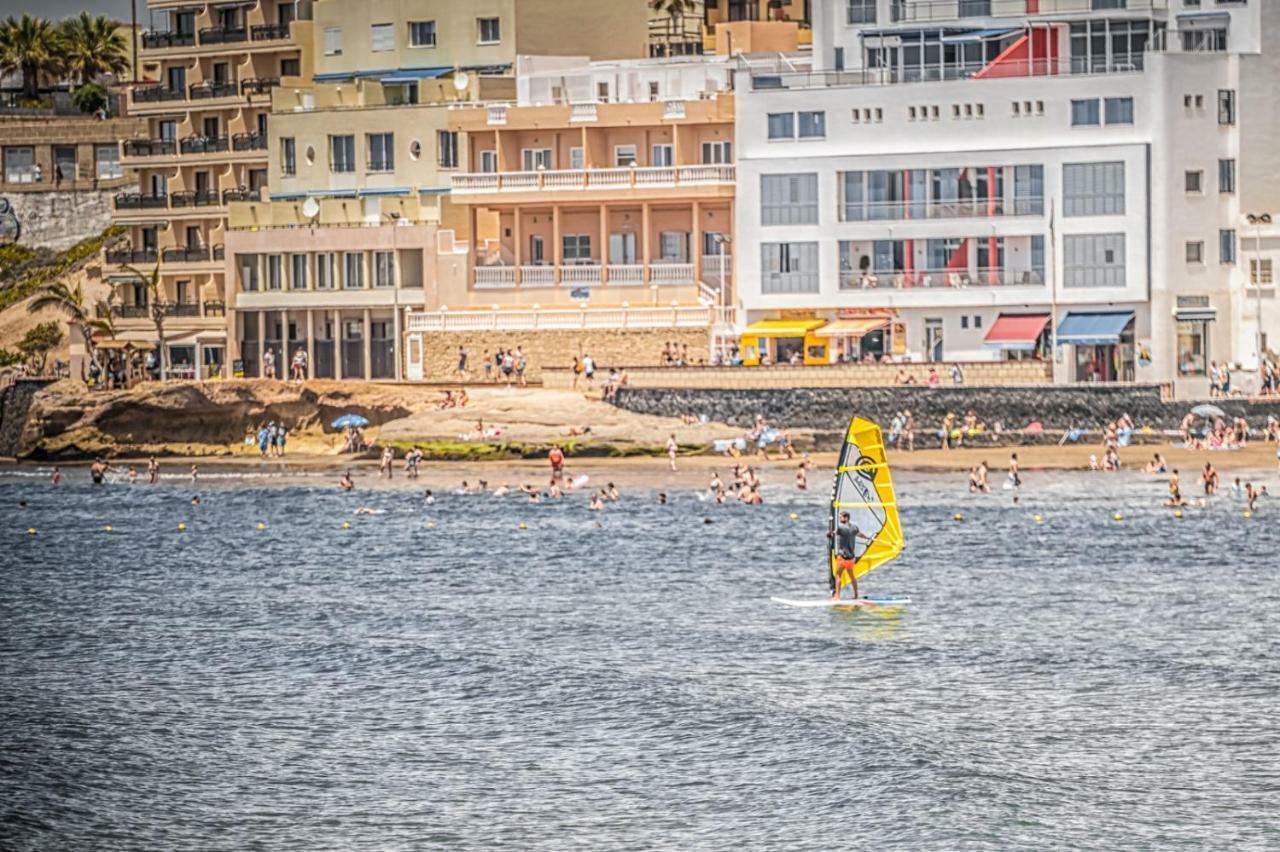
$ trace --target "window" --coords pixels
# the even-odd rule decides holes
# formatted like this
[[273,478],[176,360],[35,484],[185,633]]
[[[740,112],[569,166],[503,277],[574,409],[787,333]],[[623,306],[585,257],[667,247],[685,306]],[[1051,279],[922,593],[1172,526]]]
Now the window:
[[459,164],[458,147],[458,131],[439,130],[438,135],[438,161],[439,167],[448,169],[457,168]]
[[342,135],[338,136],[330,136],[330,171],[336,173],[351,173],[355,171],[355,144],[353,135]]
[[1071,126],[1096,126],[1100,124],[1099,101],[1095,99],[1071,100]]
[[665,231],[660,233],[660,257],[663,262],[674,263],[687,263],[689,259],[689,232]]
[[[1044,165],[1022,165],[1014,167],[1014,215],[1042,215],[1044,211]],[[1123,191],[1121,191],[1121,205],[1123,205]],[[1123,164],[1121,164],[1121,176],[1123,176]]]
[[567,234],[562,237],[562,258],[567,263],[584,263],[592,260],[591,245],[591,238],[589,234]]
[[343,284],[345,289],[361,289],[364,285],[364,274],[363,252],[348,252],[343,254],[344,262],[344,279]]
[[992,13],[991,5],[992,6],[991,0],[959,0],[959,5],[958,12],[960,17],[977,17],[990,16]]
[[1125,286],[1125,235],[1120,233],[1107,234],[1065,235],[1064,240],[1064,286],[1070,288],[1115,287]]
[[369,158],[368,171],[373,172],[389,172],[394,170],[394,135],[390,133],[367,134],[367,142]]
[[1203,171],[1197,170],[1189,170],[1185,172],[1185,191],[1188,193],[1203,193]]
[[266,257],[267,276],[266,283],[266,289],[277,291],[282,289],[283,285],[283,267],[282,256],[278,254],[271,254]]
[[281,171],[283,176],[296,176],[296,143],[294,138],[290,137],[283,137],[280,139],[281,151]]
[[648,84],[648,93],[650,101],[654,101],[659,99],[660,89],[660,85],[658,81],[650,81]]
[[290,257],[290,289],[297,290],[303,290],[307,289],[308,258],[306,254],[292,254]]
[[1270,286],[1274,284],[1272,259],[1268,258],[1259,259],[1255,258],[1250,260],[1250,282],[1252,286]]
[[774,225],[818,224],[818,174],[775,174],[761,176],[761,225]]
[[1219,262],[1222,264],[1235,264],[1237,259],[1236,244],[1236,231],[1233,229],[1221,229],[1219,232]]
[[1235,98],[1235,91],[1228,89],[1218,90],[1218,123],[1221,125],[1234,125],[1236,121]]
[[799,119],[799,138],[820,138],[825,137],[825,111],[803,111],[798,113]]
[[668,143],[651,145],[651,160],[650,165],[656,167],[668,167],[673,165],[673,145]]
[[636,145],[616,145],[614,148],[614,165],[617,167],[624,167],[636,165],[637,161]]
[[1104,103],[1105,113],[1105,121],[1107,125],[1132,125],[1134,121],[1134,102],[1132,97],[1114,97],[1105,99]]
[[701,163],[706,164],[727,164],[732,162],[731,152],[732,143],[728,141],[721,141],[717,142],[703,142],[701,146]]
[[522,149],[522,170],[527,171],[533,171],[552,168],[552,153],[551,149]]
[[341,28],[332,27],[324,29],[324,55],[329,56],[342,55],[342,32]]
[[96,166],[96,176],[100,180],[119,178],[123,176],[123,172],[120,162],[120,155],[119,148],[114,144],[100,145],[95,146]]
[[1205,376],[1208,372],[1208,324],[1206,320],[1177,321],[1178,373],[1182,376]]
[[318,253],[315,258],[315,288],[321,290],[334,289],[336,281],[335,255],[331,253]]
[[374,287],[395,287],[394,253],[390,251],[376,251],[373,253],[375,274],[374,281]]
[[378,52],[395,50],[395,40],[394,25],[390,23],[371,24],[371,52]]
[[1204,260],[1204,245],[1203,241],[1188,241],[1185,245],[1185,259],[1188,264],[1202,264]]
[[877,19],[876,12],[877,0],[848,0],[847,15],[847,23],[851,25],[862,24],[875,24]]
[[785,112],[787,113],[770,113],[767,117],[767,125],[768,139],[772,140],[779,139],[793,139],[795,135],[795,113]]
[[1218,189],[1220,193],[1236,193],[1236,159],[1228,158],[1218,160]]
[[495,150],[482,150],[479,156],[480,172],[485,173],[495,173],[498,171],[497,164],[497,154]]
[[1122,10],[1127,8],[1127,0],[1091,0],[1091,9],[1095,11],[1108,10]]
[[1125,213],[1125,166],[1123,162],[1100,162],[1096,163],[1063,164],[1063,213],[1064,217],[1111,215],[1119,215]]
[[409,21],[409,42],[411,47],[436,47],[436,21]]
[[500,40],[500,27],[499,18],[480,18],[477,20],[478,28],[478,41],[482,44],[497,44]]
[[569,168],[573,170],[580,170],[585,168],[585,161],[584,148],[580,146],[574,146],[569,149]]
[[1165,22],[1146,20],[1123,20],[1110,17],[1101,17],[1070,24],[1069,52],[1071,73],[1095,73],[1116,70],[1140,70],[1144,68],[1147,45],[1154,38],[1162,38],[1166,28]]
[[1228,30],[1224,27],[1207,27],[1181,31],[1181,44],[1184,52],[1226,52],[1228,43]]
[[761,274],[762,292],[768,294],[819,293],[818,254],[818,242],[800,242],[796,243],[761,243],[762,257]]
[[34,148],[30,146],[10,146],[3,149],[6,183],[30,183],[35,182],[35,167]]
[[296,58],[283,58],[280,62],[280,77],[293,77],[300,76],[300,60]]
[[241,290],[245,292],[256,292],[259,288],[259,256],[255,254],[239,255],[240,278]]

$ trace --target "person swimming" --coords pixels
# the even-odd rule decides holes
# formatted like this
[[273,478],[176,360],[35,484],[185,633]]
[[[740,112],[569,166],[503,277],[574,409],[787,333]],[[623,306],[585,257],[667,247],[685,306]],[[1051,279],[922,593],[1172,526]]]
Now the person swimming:
[[435,501],[433,494],[431,490],[426,490],[424,497],[424,505],[434,505]]
[[590,497],[589,510],[592,511],[603,511],[604,507],[603,503],[600,498],[599,494],[593,491]]
[[339,484],[340,489],[345,492],[349,492],[353,489],[354,485],[349,471],[345,471],[340,479]]

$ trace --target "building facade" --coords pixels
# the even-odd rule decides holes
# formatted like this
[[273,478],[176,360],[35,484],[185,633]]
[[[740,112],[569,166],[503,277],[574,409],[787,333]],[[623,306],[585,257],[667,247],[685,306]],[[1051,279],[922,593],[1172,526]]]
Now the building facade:
[[[1274,153],[1244,159],[1275,127],[1275,108],[1253,89],[1276,77],[1260,34],[1278,13],[1257,3],[1218,4],[1212,12],[1187,13],[1160,0],[1105,4],[1083,0],[919,0],[815,3],[814,71],[755,67],[738,81],[738,192],[739,294],[749,322],[801,317],[846,321],[843,330],[820,342],[787,333],[759,335],[749,356],[787,357],[798,348],[809,361],[884,354],[915,360],[978,360],[1038,357],[1052,362],[1056,381],[1172,381],[1183,394],[1203,394],[1212,361],[1256,366],[1258,325],[1241,240],[1245,207],[1265,208],[1265,197],[1241,204],[1254,168],[1265,169]],[[1275,233],[1263,224],[1256,241],[1264,254],[1274,249]],[[1270,77],[1246,75],[1246,68],[1261,63]],[[1263,325],[1272,322],[1273,298],[1265,299]]]

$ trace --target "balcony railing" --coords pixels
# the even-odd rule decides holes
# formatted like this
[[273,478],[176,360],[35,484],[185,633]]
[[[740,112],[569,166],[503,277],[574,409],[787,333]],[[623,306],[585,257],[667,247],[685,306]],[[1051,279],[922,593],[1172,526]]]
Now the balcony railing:
[[1012,286],[1040,287],[1045,283],[1043,274],[1039,270],[979,267],[972,269],[951,270],[943,269],[920,269],[909,271],[871,272],[865,273],[847,270],[841,270],[839,283],[842,290],[879,289],[955,289]]
[[225,301],[207,301],[203,303],[205,317],[216,317],[225,316],[226,308]]
[[217,193],[211,192],[184,191],[171,194],[171,207],[176,208],[210,206],[218,206],[220,202]]
[[147,139],[143,140],[128,140],[124,142],[124,156],[139,157],[170,155],[176,154],[177,144],[173,139]]
[[846,203],[842,209],[842,221],[850,222],[865,221],[893,221],[980,218],[1018,216],[1038,216],[1044,214],[1044,199],[1040,197],[1017,197],[1010,199],[999,198],[989,199],[971,199],[948,201],[869,201],[861,203]]
[[290,26],[287,22],[282,24],[273,24],[253,26],[251,30],[252,41],[264,41],[288,39],[290,36]]
[[717,281],[732,276],[733,270],[732,256],[727,255],[704,255],[701,260],[702,274],[702,280]]
[[408,314],[407,329],[411,332],[466,331],[491,331],[657,328],[707,328],[714,319],[713,309],[702,306],[676,306],[672,307],[633,307],[566,309],[562,308],[485,311],[455,310],[413,313]]
[[548,264],[477,266],[474,271],[474,288],[479,290],[494,289],[574,287],[593,287],[602,285],[611,287],[654,286],[690,286],[696,284],[695,265],[691,263],[657,261],[647,264],[636,263],[604,265],[596,262],[556,266]]
[[519,270],[521,286],[525,288],[552,287],[556,286],[556,270],[554,266],[546,265],[522,265]]
[[226,137],[191,136],[181,140],[180,149],[183,154],[202,154],[228,151],[231,141]]
[[1074,67],[1064,58],[1021,60],[1008,59],[989,63],[960,63],[905,66],[890,68],[870,68],[852,71],[819,71],[757,70],[752,73],[751,82],[753,90],[795,90],[898,85],[912,83],[979,79],[996,79],[1072,75],[1106,75],[1141,71],[1141,54],[1134,54],[1138,62],[1130,61],[1084,67]]
[[191,100],[197,100],[236,96],[239,88],[235,82],[227,81],[210,81],[205,83],[193,84],[188,88]]
[[638,286],[644,284],[644,266],[640,264],[608,264],[606,268],[606,276],[610,286]]
[[149,305],[113,305],[109,308],[111,316],[123,319],[149,319],[151,315]]
[[199,40],[202,45],[214,45],[249,41],[249,32],[245,27],[231,29],[215,28],[207,28],[199,30]]
[[664,167],[621,167],[597,169],[553,170],[489,173],[471,173],[452,176],[452,194],[472,194],[502,192],[519,192],[632,188],[733,185],[735,177],[735,166],[731,164],[710,164]]
[[222,194],[222,203],[226,204],[234,202],[256,202],[261,201],[261,189],[254,189],[239,188],[224,190]]
[[114,203],[115,209],[120,210],[163,209],[168,206],[168,197],[164,195],[146,195],[139,193],[119,193],[114,196]]
[[270,77],[272,78],[250,78],[242,80],[240,84],[241,93],[246,95],[263,94],[269,94],[272,89],[278,87],[280,83],[280,78]]
[[132,99],[134,103],[152,103],[187,100],[187,93],[181,89],[173,89],[163,86],[144,86],[132,88]]
[[197,302],[169,302],[164,305],[164,314],[168,317],[201,317],[201,305]]
[[142,34],[143,49],[163,49],[175,47],[185,47],[194,46],[196,41],[196,34],[192,32],[150,32]]
[[260,133],[241,133],[233,135],[232,140],[232,147],[234,151],[239,151],[264,150],[267,148],[267,135]]
[[694,267],[693,263],[668,262],[650,264],[650,283],[654,286],[665,286],[693,284],[695,280],[694,273]]
[[[915,0],[915,3],[890,3],[890,22],[906,22],[913,23],[951,21],[968,18],[994,17],[1056,16],[1088,13],[1101,5],[1091,0]],[[1129,12],[1143,12],[1168,10],[1169,0],[1128,0],[1111,6]]]
[[106,262],[113,264],[126,264],[130,265],[144,263],[154,263],[157,258],[157,252],[153,249],[134,250],[130,248],[106,250]]
[[188,263],[209,261],[211,257],[211,250],[207,247],[179,247],[165,249],[162,253],[163,263]]

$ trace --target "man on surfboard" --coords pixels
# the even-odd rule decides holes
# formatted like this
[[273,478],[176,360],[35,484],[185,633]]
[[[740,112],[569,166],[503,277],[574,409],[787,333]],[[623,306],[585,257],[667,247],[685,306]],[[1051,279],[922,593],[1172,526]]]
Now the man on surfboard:
[[856,554],[855,544],[858,537],[870,543],[872,538],[862,533],[851,521],[850,512],[842,511],[839,515],[839,522],[834,530],[827,534],[833,541],[836,553],[835,570],[831,572],[830,582],[833,600],[838,599],[844,585],[852,584],[854,600],[858,598],[857,578],[855,574]]

